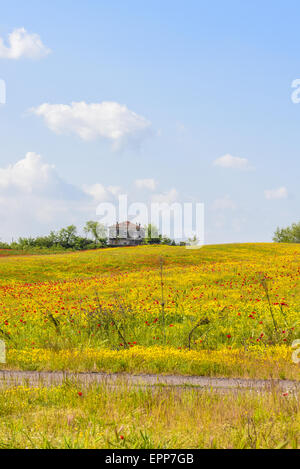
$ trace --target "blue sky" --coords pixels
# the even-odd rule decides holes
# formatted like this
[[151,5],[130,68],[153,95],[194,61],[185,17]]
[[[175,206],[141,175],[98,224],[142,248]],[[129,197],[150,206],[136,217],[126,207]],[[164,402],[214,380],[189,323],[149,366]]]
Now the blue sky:
[[300,4],[296,1],[203,1],[199,0],[175,1],[93,0],[15,1],[1,2],[0,29],[0,79],[6,82],[6,103],[0,106],[0,237],[3,241],[12,237],[42,234],[70,223],[81,225],[87,220],[95,218],[96,205],[103,201],[114,201],[118,193],[126,193],[132,201],[166,200],[170,202],[204,202],[206,243],[271,241],[275,228],[299,221],[299,143],[300,105],[292,101],[292,82],[300,77],[299,32]]

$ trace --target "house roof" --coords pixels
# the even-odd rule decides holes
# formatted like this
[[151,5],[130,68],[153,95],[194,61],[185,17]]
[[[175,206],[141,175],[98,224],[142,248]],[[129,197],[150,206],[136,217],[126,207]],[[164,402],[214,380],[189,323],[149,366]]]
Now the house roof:
[[124,222],[116,223],[116,224],[111,226],[110,228],[113,228],[118,226],[121,227],[130,227],[135,228],[141,226],[138,224],[133,224],[132,222],[128,221],[122,221]]

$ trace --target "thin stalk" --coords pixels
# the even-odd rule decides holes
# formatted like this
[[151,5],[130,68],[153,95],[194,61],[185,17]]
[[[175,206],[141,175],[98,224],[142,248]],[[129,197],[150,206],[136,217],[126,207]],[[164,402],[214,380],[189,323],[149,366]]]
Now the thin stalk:
[[165,345],[166,340],[165,321],[165,310],[164,291],[163,270],[164,262],[163,258],[162,257],[160,260],[160,270],[161,288],[161,304],[162,318],[163,336],[163,342]]
[[273,311],[271,304],[268,287],[267,282],[265,278],[264,278],[262,279],[261,280],[261,284],[263,287],[265,291],[269,306],[270,312],[272,319],[275,330],[277,333],[277,324],[274,316]]

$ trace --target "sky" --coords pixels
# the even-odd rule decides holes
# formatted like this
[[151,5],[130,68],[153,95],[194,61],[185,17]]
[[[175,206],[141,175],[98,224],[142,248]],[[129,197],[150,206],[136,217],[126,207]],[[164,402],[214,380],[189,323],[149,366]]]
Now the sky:
[[14,0],[0,2],[0,240],[7,241],[23,236],[37,236],[73,223],[81,229],[87,220],[96,219],[99,203],[116,203],[120,194],[127,194],[129,202],[203,203],[205,208],[205,243],[254,242],[270,242],[277,226],[283,227],[299,221],[299,172],[300,82],[299,25],[300,3],[293,0],[213,0],[209,2],[200,0],[152,0],[148,3],[137,0],[50,0]]

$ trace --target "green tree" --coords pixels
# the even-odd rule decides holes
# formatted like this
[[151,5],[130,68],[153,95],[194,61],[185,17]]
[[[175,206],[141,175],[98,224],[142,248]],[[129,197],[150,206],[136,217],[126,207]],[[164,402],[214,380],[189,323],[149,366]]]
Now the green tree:
[[162,240],[162,235],[159,234],[159,230],[158,229],[155,225],[151,224],[149,224],[149,225],[145,227],[145,243],[148,244],[160,244]]
[[197,246],[199,241],[198,240],[195,234],[192,238],[188,238],[188,243],[186,243],[190,246]]
[[96,221],[87,221],[83,231],[87,234],[90,234],[93,238],[95,243],[106,244],[107,238],[107,231],[104,225]]
[[300,243],[300,222],[296,223],[295,223],[288,227],[284,228],[277,228],[277,229],[274,234],[273,241],[277,243]]
[[63,247],[67,248],[71,248],[75,245],[76,241],[77,229],[75,225],[71,225],[69,226],[61,229],[58,234],[58,241]]

